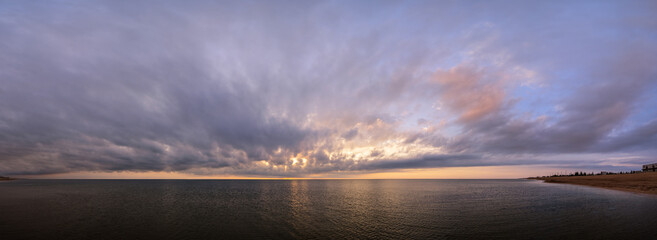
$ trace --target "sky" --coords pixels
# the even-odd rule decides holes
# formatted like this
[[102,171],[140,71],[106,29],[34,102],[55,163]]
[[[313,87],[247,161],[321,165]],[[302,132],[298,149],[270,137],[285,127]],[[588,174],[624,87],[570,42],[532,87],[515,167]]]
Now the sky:
[[57,178],[512,178],[578,171],[639,171],[641,165],[657,161],[657,1],[199,1],[106,1],[86,0],[18,1],[0,0],[0,175]]

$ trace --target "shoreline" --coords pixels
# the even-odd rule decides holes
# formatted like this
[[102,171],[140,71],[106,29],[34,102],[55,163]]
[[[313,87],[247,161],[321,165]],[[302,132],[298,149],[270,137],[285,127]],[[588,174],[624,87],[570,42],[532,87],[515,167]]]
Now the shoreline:
[[526,179],[538,180],[542,180],[547,183],[562,183],[596,187],[614,190],[638,193],[657,195],[657,172],[647,172],[645,173],[623,174],[604,175],[584,176],[571,176],[549,177],[531,177]]

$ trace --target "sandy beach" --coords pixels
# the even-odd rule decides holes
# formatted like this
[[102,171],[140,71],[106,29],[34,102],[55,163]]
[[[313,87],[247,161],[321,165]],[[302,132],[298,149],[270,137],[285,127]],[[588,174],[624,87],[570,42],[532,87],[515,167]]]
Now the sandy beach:
[[564,183],[599,187],[617,190],[651,194],[657,194],[657,172],[649,172],[647,173],[626,174],[606,175],[584,176],[549,177],[529,178],[532,179],[543,180],[548,183]]

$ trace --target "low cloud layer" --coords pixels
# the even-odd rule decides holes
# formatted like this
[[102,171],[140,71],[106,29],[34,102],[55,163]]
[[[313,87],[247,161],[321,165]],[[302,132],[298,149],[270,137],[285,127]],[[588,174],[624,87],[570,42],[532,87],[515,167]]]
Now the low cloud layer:
[[[567,168],[632,168],[644,161],[657,161],[657,39],[656,4],[652,1],[588,3],[513,2],[396,2],[358,3],[347,1],[316,2],[312,1],[288,2],[195,1],[191,3],[152,1],[127,2],[119,1],[0,1],[0,174],[12,175],[64,173],[83,171],[170,171],[206,175],[304,176],[323,173],[388,171],[397,169],[475,166],[546,165]],[[642,161],[626,162],[628,156]]]

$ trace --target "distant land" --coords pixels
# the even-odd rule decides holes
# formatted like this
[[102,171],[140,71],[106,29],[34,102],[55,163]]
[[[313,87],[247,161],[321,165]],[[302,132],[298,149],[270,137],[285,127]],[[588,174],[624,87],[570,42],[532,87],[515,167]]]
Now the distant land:
[[646,172],[644,173],[618,174],[598,175],[574,176],[558,176],[532,177],[527,179],[545,180],[543,181],[547,183],[562,183],[582,185],[591,186],[624,191],[634,192],[638,193],[657,194],[657,172]]
[[16,179],[8,177],[0,176],[0,181],[13,180],[14,180]]

